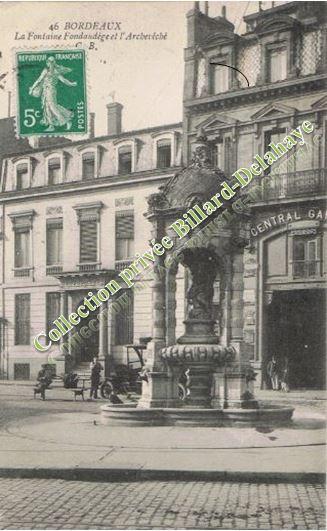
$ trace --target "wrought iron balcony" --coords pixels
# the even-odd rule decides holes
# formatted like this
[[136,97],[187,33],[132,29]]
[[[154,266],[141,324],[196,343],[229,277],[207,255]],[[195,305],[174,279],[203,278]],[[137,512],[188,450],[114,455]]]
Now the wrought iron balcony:
[[80,272],[88,272],[95,271],[100,269],[101,263],[97,262],[98,263],[86,263],[78,264],[78,268]]
[[121,271],[129,266],[133,260],[131,259],[127,259],[125,260],[116,260],[115,263],[115,270],[117,271]]
[[20,268],[15,268],[13,269],[15,278],[16,277],[29,277],[33,269],[32,267],[18,267]]
[[283,198],[287,199],[301,196],[309,196],[322,194],[326,193],[326,169],[313,169],[311,170],[300,171],[296,172],[283,174],[271,174],[269,184],[262,189],[262,200],[283,199]]
[[62,272],[63,268],[61,265],[48,265],[46,268],[46,275],[51,276],[49,275],[54,275]]

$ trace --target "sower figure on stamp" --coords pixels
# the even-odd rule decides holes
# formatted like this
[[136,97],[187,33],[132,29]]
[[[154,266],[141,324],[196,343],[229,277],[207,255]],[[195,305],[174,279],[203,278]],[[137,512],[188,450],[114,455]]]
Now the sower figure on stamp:
[[267,373],[270,379],[273,391],[274,390],[279,390],[279,374],[278,363],[276,358],[274,354],[269,362],[268,361],[267,368]]
[[43,116],[41,122],[42,125],[48,126],[47,131],[54,131],[56,126],[62,126],[66,125],[66,129],[70,131],[74,112],[65,108],[57,103],[57,87],[58,81],[68,86],[73,87],[77,85],[76,81],[71,81],[65,78],[62,74],[71,72],[71,69],[57,64],[54,57],[49,57],[46,62],[46,66],[39,77],[29,89],[29,93],[35,97],[41,97]]
[[98,389],[100,382],[100,375],[103,368],[99,361],[97,357],[94,357],[93,360],[90,365],[91,373],[91,381],[90,398],[94,397],[96,400],[98,397]]

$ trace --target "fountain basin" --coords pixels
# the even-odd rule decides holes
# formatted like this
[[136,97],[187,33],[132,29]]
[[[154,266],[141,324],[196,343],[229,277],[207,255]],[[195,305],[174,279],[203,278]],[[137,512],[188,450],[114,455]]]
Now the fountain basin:
[[137,408],[136,404],[108,405],[101,406],[101,421],[103,425],[118,426],[173,426],[216,427],[229,426],[233,424],[245,424],[249,426],[265,423],[282,423],[290,421],[294,412],[294,408],[285,406],[260,404],[259,407],[251,409],[235,408],[220,409],[206,408],[201,409],[184,407],[178,408]]

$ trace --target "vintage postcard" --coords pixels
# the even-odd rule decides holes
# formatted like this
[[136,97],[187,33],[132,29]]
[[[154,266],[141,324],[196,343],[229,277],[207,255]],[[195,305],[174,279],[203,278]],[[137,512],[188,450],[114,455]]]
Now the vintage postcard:
[[327,236],[326,184],[327,142],[327,4],[323,1],[129,1],[1,2],[0,92],[0,529],[325,529],[326,314]]

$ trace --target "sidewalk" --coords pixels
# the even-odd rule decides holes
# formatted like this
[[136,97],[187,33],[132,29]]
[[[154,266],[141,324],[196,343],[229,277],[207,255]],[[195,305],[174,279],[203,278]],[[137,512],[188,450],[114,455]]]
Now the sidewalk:
[[[89,403],[76,402],[77,411],[72,410],[74,403],[67,400],[67,390],[55,389],[49,392],[49,399],[44,402],[30,399],[30,381],[25,388],[20,388],[22,395],[36,408],[45,408],[57,403],[61,400],[69,406],[68,412],[56,413],[50,410],[45,414],[16,420],[13,416],[0,433],[0,476],[31,477],[52,477],[72,479],[103,479],[111,481],[155,478],[168,479],[200,478],[216,480],[221,479],[275,481],[323,481],[325,465],[325,427],[323,411],[307,403],[314,399],[324,404],[321,398],[287,396],[288,403],[298,402],[292,424],[284,426],[265,425],[254,427],[195,428],[169,427],[113,427],[101,425],[99,407],[104,401]],[[17,390],[2,386],[0,395],[2,399],[8,394],[13,398]]]

